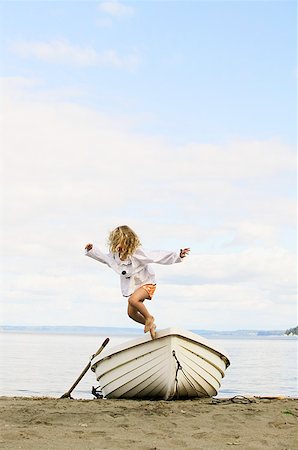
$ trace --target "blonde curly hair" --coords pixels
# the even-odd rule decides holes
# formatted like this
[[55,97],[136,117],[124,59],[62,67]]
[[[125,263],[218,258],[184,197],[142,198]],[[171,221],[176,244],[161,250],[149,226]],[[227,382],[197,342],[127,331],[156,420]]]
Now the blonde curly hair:
[[126,260],[128,256],[132,255],[134,252],[141,244],[139,239],[135,232],[129,227],[127,225],[119,226],[110,232],[109,236],[108,241],[109,248],[112,253],[118,253],[120,258],[122,261]]

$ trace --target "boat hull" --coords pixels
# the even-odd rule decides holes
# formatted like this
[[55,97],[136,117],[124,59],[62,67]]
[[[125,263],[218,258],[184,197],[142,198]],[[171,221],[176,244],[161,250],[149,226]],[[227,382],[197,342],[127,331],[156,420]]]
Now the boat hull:
[[107,350],[92,360],[92,369],[95,373],[104,397],[109,398],[163,399],[168,400],[176,398],[183,399],[197,397],[210,397],[216,395],[220,387],[220,383],[230,362],[227,357],[221,352],[213,348],[209,341],[194,333],[173,328],[158,331],[156,338],[152,341],[148,335]]

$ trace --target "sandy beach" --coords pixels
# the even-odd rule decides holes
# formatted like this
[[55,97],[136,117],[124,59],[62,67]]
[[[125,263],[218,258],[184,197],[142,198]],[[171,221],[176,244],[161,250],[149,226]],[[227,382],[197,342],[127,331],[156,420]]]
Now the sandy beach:
[[85,450],[89,449],[112,450],[127,449],[150,450],[169,449],[216,450],[236,447],[244,449],[298,450],[297,422],[298,412],[298,399],[284,398],[257,398],[235,397],[231,399],[202,399],[169,402],[161,401],[115,400],[83,400],[40,398],[0,397],[1,417],[0,427],[1,431],[0,445],[2,449],[58,449]]

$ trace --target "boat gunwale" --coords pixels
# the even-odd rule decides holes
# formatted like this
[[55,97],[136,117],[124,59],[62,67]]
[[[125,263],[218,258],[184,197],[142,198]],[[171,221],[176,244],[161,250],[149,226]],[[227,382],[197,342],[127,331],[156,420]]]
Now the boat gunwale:
[[125,342],[113,347],[109,349],[106,348],[103,352],[92,360],[91,369],[95,372],[95,368],[99,362],[104,360],[110,358],[118,353],[146,344],[154,343],[167,338],[176,336],[184,340],[192,342],[199,345],[218,356],[219,358],[223,360],[226,365],[226,369],[230,364],[229,358],[221,351],[211,347],[208,341],[201,336],[197,334],[190,331],[172,327],[158,331],[156,335],[156,339],[152,340],[151,337],[147,336]]

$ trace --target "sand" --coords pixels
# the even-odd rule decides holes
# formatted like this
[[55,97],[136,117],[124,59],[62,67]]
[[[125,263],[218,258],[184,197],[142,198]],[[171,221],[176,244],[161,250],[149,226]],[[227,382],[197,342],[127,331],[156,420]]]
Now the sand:
[[159,450],[165,449],[214,450],[236,448],[243,449],[298,450],[297,422],[298,412],[298,399],[282,398],[277,399],[236,397],[232,399],[199,399],[183,401],[106,400],[83,400],[39,398],[1,397],[0,402],[0,448],[4,449],[57,450],[118,449]]

